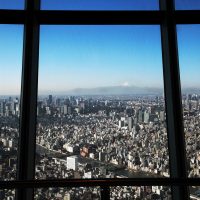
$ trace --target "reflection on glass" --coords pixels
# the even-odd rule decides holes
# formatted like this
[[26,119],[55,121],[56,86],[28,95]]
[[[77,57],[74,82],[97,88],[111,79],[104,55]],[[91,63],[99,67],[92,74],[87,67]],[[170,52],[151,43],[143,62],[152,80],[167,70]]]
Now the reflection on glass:
[[0,9],[17,9],[21,10],[24,9],[24,0],[0,0]]
[[8,25],[0,25],[0,71],[1,69],[0,78],[0,180],[12,180],[16,178],[17,151],[18,140],[19,132],[19,119],[20,111],[19,107],[21,80],[22,53],[22,48],[23,44],[22,37],[22,26]]
[[15,190],[0,190],[0,200],[13,200],[15,197]]
[[128,186],[119,186],[115,187],[111,187],[110,190],[110,200],[138,200],[142,199],[159,200],[159,199],[166,200],[172,200],[171,192],[170,187],[162,186],[132,186],[134,187]]
[[159,5],[158,0],[94,0],[46,0],[41,0],[41,9],[52,10],[157,10],[159,9]]
[[196,10],[200,9],[200,0],[175,0],[175,5],[177,10]]
[[99,187],[91,188],[80,187],[80,188],[58,188],[51,188],[45,189],[47,188],[36,189],[34,199],[37,200],[42,200],[46,199],[51,200],[59,199],[70,200],[101,200],[100,189]]
[[182,98],[183,112],[184,126],[186,145],[187,160],[188,174],[189,177],[200,177],[200,103],[199,105],[200,97],[200,81],[199,77],[200,69],[199,67],[200,59],[199,53],[198,53],[200,45],[200,40],[199,36],[200,32],[200,25],[178,25],[178,42],[179,52],[180,72],[182,91]]
[[37,110],[38,118],[36,144],[37,153],[36,162],[36,178],[40,179],[63,178],[97,178],[132,177],[169,176],[169,164],[167,144],[167,133],[165,119],[165,103],[163,94],[162,62],[159,26],[41,26],[41,33],[38,98],[38,105]]

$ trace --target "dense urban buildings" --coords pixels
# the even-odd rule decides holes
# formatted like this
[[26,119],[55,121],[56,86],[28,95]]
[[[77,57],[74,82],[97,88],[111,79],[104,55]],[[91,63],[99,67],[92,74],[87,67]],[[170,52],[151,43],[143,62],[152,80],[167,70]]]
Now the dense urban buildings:
[[[93,95],[71,96],[50,96],[39,96],[37,110],[36,160],[35,165],[35,179],[48,179],[65,178],[69,179],[80,178],[86,179],[97,178],[119,178],[142,177],[170,177],[166,118],[164,97],[160,95]],[[19,131],[19,120],[20,112],[19,97],[1,97],[0,102],[0,174],[1,180],[13,180],[16,178],[17,161],[17,150]],[[187,94],[182,97],[186,140],[187,146],[187,164],[189,177],[199,177],[200,148],[199,137],[199,116],[200,106],[199,104],[200,96],[196,94]],[[171,199],[169,188],[153,186],[149,187],[119,187],[111,188],[111,199],[161,199],[166,200]],[[70,189],[64,188],[54,188],[50,189],[39,189],[35,191],[35,199],[100,199],[100,193],[98,188],[74,188]],[[0,191],[1,199],[13,199],[14,191]],[[193,195],[199,196],[198,188],[192,188]]]

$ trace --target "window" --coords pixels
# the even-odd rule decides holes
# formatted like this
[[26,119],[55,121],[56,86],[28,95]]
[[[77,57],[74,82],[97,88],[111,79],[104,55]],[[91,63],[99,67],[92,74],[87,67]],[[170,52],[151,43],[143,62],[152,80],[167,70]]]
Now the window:
[[[163,0],[144,7],[129,7],[124,3],[121,9],[113,3],[111,7],[100,7],[96,8],[88,4],[84,8],[66,3],[61,7],[42,1],[40,10],[40,0],[32,1],[26,0],[26,8],[21,10],[13,10],[14,5],[0,10],[0,34],[1,38],[0,57],[9,51],[9,56],[15,53],[12,58],[3,56],[0,61],[1,67],[1,72],[6,72],[9,66],[5,68],[4,63],[13,62],[14,67],[10,71],[15,72],[15,77],[11,79],[11,74],[1,73],[1,80],[4,84],[9,76],[9,84],[18,90],[13,99],[20,101],[19,108],[19,134],[17,148],[17,162],[16,169],[17,175],[15,180],[5,179],[0,181],[0,197],[20,200],[48,198],[67,198],[72,197],[92,199],[104,199],[137,198],[170,199],[180,200],[199,197],[200,180],[195,176],[188,176],[187,159],[188,147],[187,134],[184,130],[184,112],[182,108],[184,97],[182,86],[184,82],[184,58],[181,54],[186,50],[184,46],[191,43],[184,38],[187,33],[187,26],[193,24],[200,24],[199,17],[199,11],[185,10],[179,11],[174,8],[175,2],[171,0]],[[144,164],[151,165],[151,174],[147,176],[131,176],[117,173],[120,162],[126,173],[128,165],[138,172],[141,169],[149,171],[150,167],[145,168]],[[137,80],[141,88],[136,96],[127,98],[126,89],[130,90],[133,79]],[[20,55],[22,51],[22,30],[17,28],[24,26],[23,42],[22,75],[20,75]],[[124,98],[116,96],[116,88],[119,84],[123,89]],[[101,91],[91,98],[91,90],[99,87]],[[8,91],[8,87],[1,84],[0,90]],[[134,155],[130,154],[132,146],[137,149]],[[114,128],[109,130],[106,126],[109,122]],[[149,151],[147,156],[143,146],[149,147]],[[72,146],[72,138],[75,138],[76,147]],[[112,90],[105,90],[105,86],[112,86]],[[105,160],[105,167],[101,167],[101,160]],[[76,162],[78,157],[87,162]],[[55,172],[49,166],[50,162],[54,166]],[[93,144],[95,140],[99,141],[99,146]],[[8,31],[7,27],[18,27]],[[93,82],[92,86],[88,83],[90,78]],[[90,164],[96,159],[96,166]],[[104,174],[105,176],[94,176],[94,174]],[[18,33],[20,37],[10,37]],[[123,148],[119,148],[118,143],[122,144]],[[194,38],[198,45],[198,37]],[[110,154],[107,158],[103,153]],[[133,106],[136,117],[133,116]],[[72,78],[76,76],[77,82]],[[11,49],[7,44],[12,44]],[[82,131],[82,135],[76,133]],[[196,49],[194,43],[192,48]],[[127,65],[121,67],[122,63]],[[67,83],[66,88],[62,86]],[[0,159],[2,164],[2,153]],[[87,133],[86,137],[82,136]]]
[[[98,178],[123,177],[158,176],[169,177],[169,166],[167,136],[167,129],[165,121],[165,107],[163,83],[162,60],[160,38],[160,26],[108,25],[74,25],[72,26],[41,26],[40,34],[40,55],[39,70],[37,118],[36,157],[36,178],[43,179],[58,178]],[[45,149],[60,153],[63,159],[55,155],[53,156],[44,155]],[[69,166],[69,162],[75,162],[77,167]],[[146,60],[141,62],[142,58]],[[161,147],[162,151],[158,152]]]
[[0,79],[0,138],[0,174],[1,180],[12,180],[16,179],[17,160],[18,158],[17,154],[18,148],[19,129],[20,107],[21,67],[22,69],[22,47],[23,43],[22,40],[23,32],[22,34],[23,27],[18,25],[0,25],[0,44],[1,42],[0,51],[0,68],[1,72]]
[[[20,25],[0,25],[0,44],[1,42],[0,51],[0,68],[1,72],[0,79],[0,180],[4,181],[15,180],[17,175],[17,167],[18,153],[19,131],[20,109],[21,72],[22,64],[22,47],[23,43],[22,39],[23,35],[23,27]],[[11,196],[15,192],[8,190],[0,191],[0,195],[2,195],[2,199]]]
[[176,0],[176,9],[179,10],[199,10],[200,8],[200,1],[198,0]]
[[141,1],[135,0],[107,0],[109,1],[101,0],[95,0],[97,1],[89,0],[52,0],[41,0],[41,8],[45,10],[157,10],[159,9],[159,5],[158,0],[139,0]]
[[198,68],[199,61],[198,50],[200,42],[199,37],[198,39],[200,27],[199,25],[178,25],[178,30],[179,52],[181,82],[182,90],[183,120],[184,118],[184,128],[186,144],[186,149],[188,173],[188,177],[199,177],[199,119],[199,79],[198,75],[199,67]]
[[0,0],[0,9],[16,9],[20,10],[24,9],[24,0]]

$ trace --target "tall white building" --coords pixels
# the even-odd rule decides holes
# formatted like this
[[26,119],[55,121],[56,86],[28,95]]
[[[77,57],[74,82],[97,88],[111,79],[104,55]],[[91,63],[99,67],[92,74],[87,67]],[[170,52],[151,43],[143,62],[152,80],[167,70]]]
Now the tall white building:
[[71,157],[67,157],[67,169],[71,169],[76,171],[78,166],[78,157],[76,156],[69,156]]

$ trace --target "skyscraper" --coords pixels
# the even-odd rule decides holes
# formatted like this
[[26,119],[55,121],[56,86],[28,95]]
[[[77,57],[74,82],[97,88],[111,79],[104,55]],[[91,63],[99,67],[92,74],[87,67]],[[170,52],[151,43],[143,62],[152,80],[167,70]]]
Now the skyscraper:
[[144,123],[149,123],[149,113],[150,112],[146,111],[144,113]]
[[142,110],[139,110],[138,113],[138,121],[140,124],[143,120],[143,114]]
[[133,127],[133,118],[132,117],[128,117],[128,127],[129,131],[131,131]]
[[51,106],[53,99],[52,95],[49,95],[48,102],[49,106],[50,104]]
[[0,116],[3,116],[5,112],[5,102],[1,101],[3,102],[0,102]]

